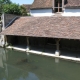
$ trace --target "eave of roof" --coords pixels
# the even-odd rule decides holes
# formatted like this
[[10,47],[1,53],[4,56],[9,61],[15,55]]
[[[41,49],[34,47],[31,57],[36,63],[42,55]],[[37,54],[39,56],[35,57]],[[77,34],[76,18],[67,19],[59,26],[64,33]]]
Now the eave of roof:
[[[33,4],[31,5],[31,9],[42,9],[49,8],[53,8],[54,1],[52,0],[34,0]],[[66,0],[68,1],[65,0],[64,4],[65,2],[64,7],[67,8],[80,8],[80,0]]]
[[31,5],[31,9],[37,9],[35,8],[40,9],[45,8],[43,9],[48,8],[52,8],[53,6],[52,5],[52,1],[54,0],[34,0],[33,4]]
[[11,35],[16,36],[14,35],[19,36],[23,36],[38,37],[43,37],[58,38],[73,39],[80,39],[80,17],[20,17],[19,19],[15,20],[13,24],[4,30],[1,34],[2,35]]

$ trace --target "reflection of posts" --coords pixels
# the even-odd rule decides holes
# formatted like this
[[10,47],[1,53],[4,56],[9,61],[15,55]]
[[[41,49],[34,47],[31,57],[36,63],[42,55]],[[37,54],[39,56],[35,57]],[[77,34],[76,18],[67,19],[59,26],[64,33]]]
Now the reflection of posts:
[[6,63],[4,64],[5,66],[5,72],[7,78],[8,76],[8,68]]
[[28,57],[29,55],[28,51],[27,53],[26,53]]
[[5,50],[2,48],[0,48],[0,67],[3,68],[4,68],[4,62],[6,62],[6,57]]
[[35,74],[31,72],[29,72],[29,74],[27,78],[25,79],[28,80],[39,80],[39,79],[36,74]]
[[55,63],[59,63],[59,58],[55,58]]
[[6,76],[8,77],[8,70],[6,62],[7,61],[6,50],[4,48],[0,48],[0,67],[3,68],[4,68]]
[[3,68],[4,68],[3,63],[3,56],[1,52],[1,49],[0,51],[0,67]]
[[8,78],[8,66],[6,62],[8,58],[7,52],[9,51],[5,50],[4,51],[4,56],[3,57],[5,70],[6,77]]
[[57,58],[60,54],[59,47],[59,43],[60,39],[59,39],[57,40],[56,41],[56,48],[57,50],[55,51],[55,55]]
[[4,68],[3,61],[4,58],[3,57],[4,49],[2,48],[0,48],[0,67],[3,68]]
[[27,37],[27,53],[29,50],[29,37]]

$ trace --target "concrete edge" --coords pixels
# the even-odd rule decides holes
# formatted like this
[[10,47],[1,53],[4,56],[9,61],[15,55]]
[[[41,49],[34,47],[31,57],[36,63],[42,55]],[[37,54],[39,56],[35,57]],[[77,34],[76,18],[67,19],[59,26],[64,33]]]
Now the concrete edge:
[[10,49],[21,51],[29,53],[41,55],[51,57],[63,59],[67,60],[80,62],[80,58],[71,57],[67,56],[61,56],[63,55],[57,56],[54,54],[42,52],[41,51],[29,50],[27,52],[27,49],[18,48],[18,47],[9,46],[5,48]]

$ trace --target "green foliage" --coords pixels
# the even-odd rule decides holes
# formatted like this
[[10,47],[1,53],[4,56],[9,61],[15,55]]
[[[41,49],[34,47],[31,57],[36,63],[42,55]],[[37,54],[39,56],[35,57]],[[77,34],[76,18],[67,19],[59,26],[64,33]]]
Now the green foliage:
[[0,5],[5,4],[10,4],[13,3],[9,0],[0,0]]
[[9,0],[0,0],[0,16],[3,11],[3,5],[7,4],[11,4],[12,2]]
[[9,14],[14,14],[24,16],[28,15],[27,14],[26,9],[24,7],[14,3],[10,4],[5,4],[3,7],[3,12]]
[[26,16],[27,14],[26,8],[22,6],[20,6],[20,11],[22,16]]
[[27,16],[31,16],[29,12],[27,15]]
[[11,14],[19,15],[26,16],[27,14],[26,8],[17,4],[13,3],[9,0],[0,0],[0,14],[4,12],[4,13]]
[[12,14],[21,15],[20,8],[20,6],[14,3],[10,4],[5,4],[3,7],[3,12],[8,14]]

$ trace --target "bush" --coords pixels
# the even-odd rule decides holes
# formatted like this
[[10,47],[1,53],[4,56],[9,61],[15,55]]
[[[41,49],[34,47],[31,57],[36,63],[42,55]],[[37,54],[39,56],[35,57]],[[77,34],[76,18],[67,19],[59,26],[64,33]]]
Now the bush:
[[20,11],[22,16],[26,16],[27,14],[26,8],[22,6],[20,6]]
[[21,15],[20,8],[20,6],[14,3],[10,4],[5,4],[3,7],[3,12],[8,14],[12,14]]
[[27,15],[26,8],[17,4],[13,3],[11,4],[5,4],[3,7],[3,12],[9,14],[13,14],[17,15],[26,16]]

